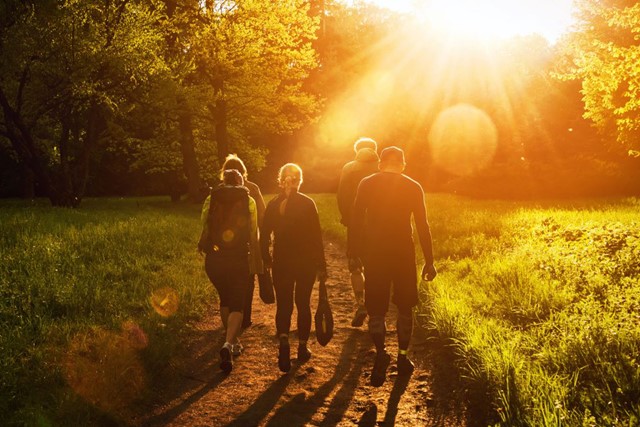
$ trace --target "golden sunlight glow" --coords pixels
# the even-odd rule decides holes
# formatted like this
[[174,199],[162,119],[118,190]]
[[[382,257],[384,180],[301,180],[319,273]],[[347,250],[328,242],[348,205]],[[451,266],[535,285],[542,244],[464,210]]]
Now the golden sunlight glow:
[[433,125],[429,134],[429,142],[433,159],[438,166],[450,173],[461,176],[474,174],[488,165],[493,158],[497,145],[497,129],[490,117],[483,111],[473,106],[466,104],[459,104],[445,110],[439,114]]
[[505,38],[517,35],[540,34],[551,42],[555,42],[561,34],[565,32],[572,22],[572,0],[487,0],[483,1],[473,0],[366,0],[370,3],[401,12],[419,15],[442,33],[459,37],[471,37],[476,39]]

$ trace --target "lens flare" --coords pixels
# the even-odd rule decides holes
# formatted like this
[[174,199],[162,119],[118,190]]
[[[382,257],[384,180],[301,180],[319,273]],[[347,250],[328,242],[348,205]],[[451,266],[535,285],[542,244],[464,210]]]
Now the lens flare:
[[222,234],[222,240],[227,243],[233,241],[235,234],[233,230],[229,229],[226,229]]
[[179,297],[176,291],[170,288],[166,287],[154,291],[150,298],[150,303],[156,312],[163,317],[168,317],[176,313],[179,305]]
[[438,166],[450,173],[460,176],[466,176],[476,173],[487,166],[493,158],[497,147],[497,129],[490,117],[483,111],[478,108],[468,104],[458,104],[441,112],[436,119],[429,134],[429,142],[433,160]]
[[64,361],[63,369],[66,380],[70,387],[80,396],[88,402],[106,412],[116,415],[121,415],[141,393],[145,385],[145,376],[144,369],[137,351],[124,336],[100,329],[93,329],[86,333],[78,334],[72,340]]

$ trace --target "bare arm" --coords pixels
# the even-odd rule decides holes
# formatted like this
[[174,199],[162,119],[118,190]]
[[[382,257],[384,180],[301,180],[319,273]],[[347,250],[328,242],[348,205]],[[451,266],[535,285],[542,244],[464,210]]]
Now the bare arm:
[[417,200],[413,211],[414,219],[418,236],[423,253],[426,265],[430,266],[433,265],[434,260],[433,255],[432,238],[428,222],[424,194],[421,187],[419,187],[419,192],[416,197]]

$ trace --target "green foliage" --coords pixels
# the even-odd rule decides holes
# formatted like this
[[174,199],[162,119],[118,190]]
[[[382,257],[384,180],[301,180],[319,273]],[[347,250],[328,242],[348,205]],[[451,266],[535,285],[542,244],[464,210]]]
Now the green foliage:
[[[637,315],[640,274],[637,263],[640,247],[637,210],[638,202],[634,198],[617,202],[588,202],[581,206],[562,204],[545,208],[532,204],[519,206],[497,203],[491,211],[476,202],[436,199],[439,203],[431,207],[436,256],[442,274],[423,290],[426,310],[437,333],[456,342],[462,371],[470,382],[484,384],[492,401],[496,419],[503,425],[580,425],[597,419],[597,425],[633,425],[639,418],[637,403],[640,386],[639,366],[633,355],[638,354],[640,343]],[[465,237],[458,234],[450,235],[448,223],[465,224],[470,212],[477,213],[502,231],[461,259],[459,248],[466,247]],[[479,228],[469,227],[468,234],[479,234],[484,226],[480,223]],[[442,246],[440,238],[457,242]],[[465,203],[466,207],[451,210],[458,203]]]
[[571,59],[561,76],[567,79],[580,79],[582,83],[582,91],[585,108],[584,117],[593,121],[599,128],[611,134],[626,148],[632,151],[638,149],[637,138],[640,133],[640,122],[637,117],[640,110],[640,87],[636,81],[640,70],[640,49],[638,42],[640,35],[640,5],[635,2],[621,1],[600,2],[593,0],[582,0],[575,3],[578,7],[578,30],[567,39],[567,50]]
[[[518,203],[495,201],[476,201],[444,195],[427,195],[427,202],[438,276],[434,282],[421,284],[419,318],[429,318],[427,325],[440,339],[450,342],[455,349],[461,376],[470,389],[485,392],[478,404],[490,406],[489,418],[483,422],[507,426],[631,426],[640,422],[640,361],[640,331],[638,314],[640,310],[640,234],[638,230],[640,202],[636,199],[588,200],[570,202]],[[316,196],[325,233],[344,239],[344,231],[336,226],[338,217],[334,200],[328,195]]]
[[159,54],[162,38],[155,25],[162,13],[155,2],[135,2],[71,1],[61,2],[41,2],[18,5],[12,3],[14,16],[1,22],[0,50],[3,59],[0,63],[0,106],[4,112],[0,124],[1,134],[9,140],[21,160],[35,173],[42,188],[56,205],[77,205],[85,190],[91,156],[105,136],[108,118],[126,113],[122,108],[135,90],[166,69],[165,64]]
[[[1,390],[0,413],[7,422],[34,424],[36,415],[63,425],[80,416],[73,424],[85,424],[99,415],[78,397],[67,399],[69,380],[65,374],[68,358],[79,336],[89,342],[92,336],[117,336],[126,324],[137,324],[148,339],[148,346],[140,350],[138,356],[148,368],[149,378],[167,363],[187,320],[201,313],[215,299],[215,293],[202,271],[202,261],[194,250],[199,232],[199,207],[174,205],[153,200],[117,199],[93,200],[88,198],[79,210],[53,209],[39,202],[35,204],[4,202],[0,216],[0,373]],[[164,289],[172,289],[180,299],[174,313],[162,312],[151,297]],[[112,408],[109,416],[118,417],[118,412]],[[79,415],[88,410],[85,420]]]

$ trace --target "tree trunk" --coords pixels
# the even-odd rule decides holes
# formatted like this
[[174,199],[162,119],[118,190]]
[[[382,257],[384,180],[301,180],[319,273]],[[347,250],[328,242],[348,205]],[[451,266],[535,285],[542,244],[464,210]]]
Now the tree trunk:
[[57,193],[48,170],[44,166],[30,130],[27,126],[18,112],[12,108],[2,88],[0,88],[0,105],[2,109],[4,117],[7,136],[21,161],[24,165],[34,173],[38,183],[45,194],[49,197],[52,204],[55,205],[54,200],[54,194]]
[[227,128],[227,108],[226,101],[222,99],[218,99],[215,104],[214,112],[215,130],[218,157],[221,164],[229,153],[229,146]]
[[23,176],[22,185],[22,197],[25,199],[33,199],[35,196],[35,177],[33,172],[24,162],[20,162],[20,166],[22,170],[22,178]]
[[84,141],[78,141],[82,148],[79,157],[77,180],[75,187],[77,189],[75,195],[79,202],[84,196],[89,178],[91,155],[95,147],[97,147],[100,141],[107,128],[107,119],[104,109],[94,103],[92,103],[87,116],[86,133]]
[[201,185],[198,165],[195,150],[191,112],[183,98],[178,101],[180,107],[178,116],[180,135],[180,144],[183,161],[183,167],[187,182],[188,199],[192,202],[201,202],[200,189]]

